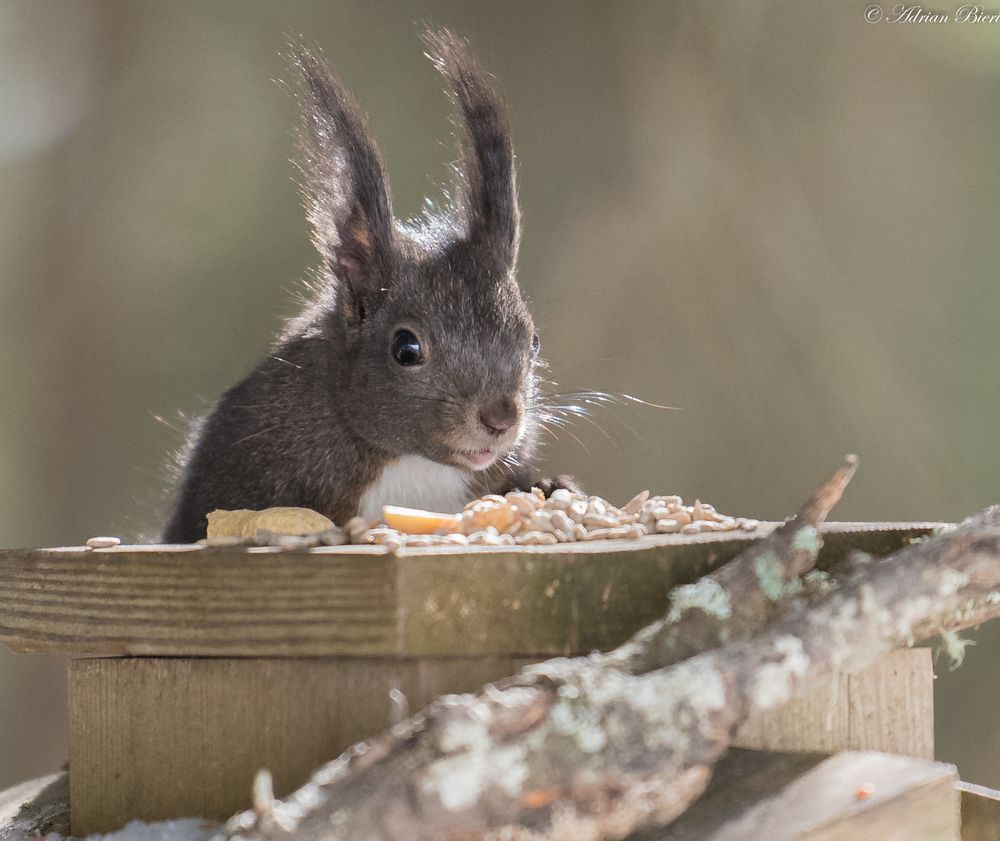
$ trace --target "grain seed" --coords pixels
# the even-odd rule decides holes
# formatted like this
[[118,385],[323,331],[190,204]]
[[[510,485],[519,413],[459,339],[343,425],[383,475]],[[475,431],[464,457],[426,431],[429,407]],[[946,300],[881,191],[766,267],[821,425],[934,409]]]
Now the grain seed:
[[648,489],[642,491],[635,496],[625,505],[624,510],[628,514],[633,515],[637,514],[642,506],[649,497],[650,493]]
[[564,511],[553,511],[550,520],[555,529],[564,533],[572,531],[573,522]]
[[683,524],[674,519],[658,519],[655,524],[655,528],[657,533],[665,534],[676,533],[681,531]]
[[617,527],[618,523],[616,519],[603,514],[591,513],[585,516],[583,520],[584,525],[589,528],[606,529]]
[[530,495],[519,492],[507,493],[507,501],[515,507],[521,515],[531,514],[535,510],[536,506],[534,498]]
[[394,529],[380,527],[367,530],[364,535],[364,542],[371,544],[383,544],[389,541],[401,542],[402,537],[400,533]]
[[572,504],[573,500],[571,492],[564,488],[558,488],[552,492],[547,502],[547,507],[553,510],[564,510]]

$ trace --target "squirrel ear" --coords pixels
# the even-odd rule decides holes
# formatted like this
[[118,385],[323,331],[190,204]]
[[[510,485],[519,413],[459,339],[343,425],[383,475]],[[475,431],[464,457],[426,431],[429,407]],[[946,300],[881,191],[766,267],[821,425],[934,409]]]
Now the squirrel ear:
[[391,257],[393,221],[390,196],[381,159],[357,106],[340,81],[323,61],[302,47],[293,47],[293,62],[301,74],[303,109],[299,167],[303,175],[308,216],[313,228],[313,242],[346,293],[340,304],[358,319],[362,318],[373,294],[384,285]]
[[430,59],[449,83],[450,92],[461,113],[464,126],[458,190],[460,205],[457,210],[465,216],[471,243],[482,245],[498,258],[503,268],[510,268],[516,261],[519,239],[520,215],[517,201],[514,162],[508,117],[503,102],[490,84],[489,75],[477,60],[468,43],[446,29],[427,30],[422,34]]

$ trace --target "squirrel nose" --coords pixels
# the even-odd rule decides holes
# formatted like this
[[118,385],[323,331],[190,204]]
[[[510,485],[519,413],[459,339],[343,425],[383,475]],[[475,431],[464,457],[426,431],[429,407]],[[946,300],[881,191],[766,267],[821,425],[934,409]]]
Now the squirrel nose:
[[504,397],[481,409],[479,415],[481,423],[490,434],[498,437],[514,426],[518,419],[518,410],[513,400]]

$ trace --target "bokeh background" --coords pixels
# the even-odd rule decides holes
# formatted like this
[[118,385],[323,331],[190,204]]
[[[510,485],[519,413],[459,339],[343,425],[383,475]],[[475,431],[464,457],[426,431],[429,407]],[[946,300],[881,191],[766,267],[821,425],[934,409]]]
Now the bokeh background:
[[[501,83],[512,113],[525,223],[520,278],[533,303],[552,377],[563,390],[590,388],[629,393],[678,411],[631,405],[598,414],[549,445],[550,466],[578,474],[591,490],[621,501],[643,487],[709,499],[728,513],[783,518],[846,451],[859,452],[863,465],[837,515],[841,519],[954,520],[1000,498],[999,283],[1000,25],[868,24],[862,2],[472,2],[51,0],[1,0],[0,5],[0,546],[55,546],[109,531],[130,539],[154,534],[162,516],[168,454],[181,443],[182,414],[199,413],[262,354],[314,261],[290,163],[294,102],[273,80],[288,76],[280,53],[291,33],[323,46],[368,113],[388,164],[398,213],[415,215],[454,157],[447,100],[415,34],[420,20],[449,25],[468,35]],[[55,769],[66,757],[65,689],[61,659],[0,653],[0,786]],[[938,679],[938,753],[973,781],[1000,787],[1000,627],[977,632],[963,668]]]

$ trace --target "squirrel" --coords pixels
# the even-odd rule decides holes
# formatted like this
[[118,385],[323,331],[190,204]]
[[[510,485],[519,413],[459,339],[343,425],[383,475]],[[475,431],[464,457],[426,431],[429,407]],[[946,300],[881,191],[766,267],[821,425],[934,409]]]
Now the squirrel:
[[210,510],[282,506],[309,507],[341,524],[354,515],[378,520],[384,503],[452,512],[479,495],[540,487],[544,492],[578,486],[572,477],[540,478],[535,467],[539,433],[539,337],[515,276],[521,223],[507,110],[467,42],[446,30],[424,32],[429,58],[445,78],[464,125],[460,160],[446,208],[410,222],[395,220],[382,160],[355,101],[322,59],[302,46],[294,46],[292,60],[300,78],[302,113],[298,161],[314,245],[322,258],[313,299],[280,333],[267,356],[242,381],[226,390],[210,413],[193,424],[181,458],[182,478],[162,542],[189,543],[205,537]]

